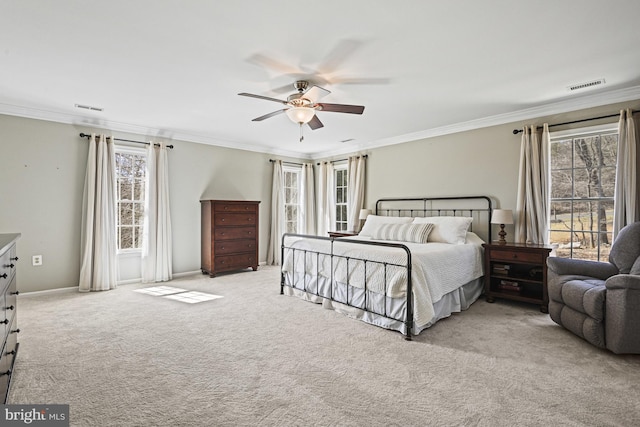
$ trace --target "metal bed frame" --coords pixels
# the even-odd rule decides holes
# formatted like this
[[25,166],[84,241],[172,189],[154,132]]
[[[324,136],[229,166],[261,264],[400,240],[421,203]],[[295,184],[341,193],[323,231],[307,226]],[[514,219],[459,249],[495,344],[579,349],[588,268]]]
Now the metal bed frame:
[[[373,314],[404,323],[406,330],[404,334],[406,340],[411,340],[413,327],[412,263],[410,250],[405,244],[376,241],[367,241],[351,239],[344,237],[338,238],[286,233],[282,236],[281,253],[281,274],[280,293],[284,294],[284,286],[342,304]],[[376,215],[405,217],[450,216],[470,216],[478,220],[478,225],[487,227],[477,233],[486,241],[491,240],[491,224],[492,200],[486,196],[459,196],[454,197],[390,198],[379,199],[376,203]],[[381,246],[400,249],[406,253],[406,263],[398,264],[342,255],[334,253],[334,243],[336,239],[350,244],[370,246]],[[386,297],[389,287],[387,280],[387,271],[389,267],[406,269],[407,282],[406,286],[405,317],[400,319],[388,313]],[[385,301],[383,310],[375,310],[368,302],[369,290],[366,271],[368,263],[381,265],[384,272]],[[355,304],[349,297],[349,261],[362,262],[364,270],[364,282],[361,287],[364,295],[364,304]],[[320,257],[330,257],[329,293],[320,293],[317,278],[315,289],[311,286],[307,286],[307,274],[312,273],[319,277]],[[334,259],[343,259],[346,263],[346,300],[334,299],[334,287],[337,283],[334,277]],[[329,241],[330,250],[326,252],[292,247],[285,244],[287,237],[298,237],[314,240]],[[304,257],[303,289],[295,288],[295,259],[297,254]],[[283,269],[285,257],[285,250],[291,251],[293,267],[292,276],[292,283],[287,283],[286,273]],[[306,268],[307,256],[316,256],[316,272],[308,272]]]

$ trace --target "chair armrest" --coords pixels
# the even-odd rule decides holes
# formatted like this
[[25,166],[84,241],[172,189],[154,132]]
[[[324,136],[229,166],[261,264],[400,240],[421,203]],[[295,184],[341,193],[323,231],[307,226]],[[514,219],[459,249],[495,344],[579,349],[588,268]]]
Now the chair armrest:
[[636,291],[640,292],[640,275],[619,274],[609,278],[605,283],[607,290],[629,290]]
[[606,280],[612,276],[618,274],[618,270],[612,263],[584,260],[555,257],[549,257],[547,260],[547,265],[549,269],[557,275],[567,275],[586,276],[596,278],[602,280]]
[[605,283],[606,288],[605,307],[605,335],[606,347],[617,354],[640,354],[640,275],[620,274],[608,279]]

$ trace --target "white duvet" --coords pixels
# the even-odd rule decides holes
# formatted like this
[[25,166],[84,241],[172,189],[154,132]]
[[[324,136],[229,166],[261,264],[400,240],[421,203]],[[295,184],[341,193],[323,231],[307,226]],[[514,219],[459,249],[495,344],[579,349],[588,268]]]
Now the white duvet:
[[[334,258],[332,263],[330,256],[316,255],[315,251],[327,254],[331,253],[331,241],[288,236],[284,246],[309,250],[305,256],[302,251],[294,251],[285,248],[282,270],[287,273],[296,272],[323,276],[330,279],[332,270],[335,281],[357,287],[364,287],[364,275],[369,290],[387,295],[393,298],[403,298],[406,294],[406,269],[394,265],[406,265],[406,252],[402,249],[349,243],[338,239],[333,242],[333,254],[349,257],[349,262],[344,258]],[[435,315],[433,305],[446,294],[483,275],[482,241],[476,234],[468,232],[465,244],[389,242],[405,244],[411,252],[412,264],[412,288],[414,315],[414,322],[419,326],[427,324]],[[381,264],[361,261],[364,259],[378,261],[387,263],[386,267]],[[348,239],[361,240],[371,240],[364,237],[356,237]],[[387,285],[385,290],[385,275]]]

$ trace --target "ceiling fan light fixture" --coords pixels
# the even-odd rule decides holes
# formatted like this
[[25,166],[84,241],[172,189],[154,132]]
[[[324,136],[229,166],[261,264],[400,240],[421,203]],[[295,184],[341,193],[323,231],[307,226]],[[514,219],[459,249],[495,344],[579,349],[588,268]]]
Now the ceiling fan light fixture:
[[305,124],[312,120],[315,114],[315,109],[308,107],[292,107],[288,109],[287,108],[286,113],[290,120],[296,123],[301,124]]

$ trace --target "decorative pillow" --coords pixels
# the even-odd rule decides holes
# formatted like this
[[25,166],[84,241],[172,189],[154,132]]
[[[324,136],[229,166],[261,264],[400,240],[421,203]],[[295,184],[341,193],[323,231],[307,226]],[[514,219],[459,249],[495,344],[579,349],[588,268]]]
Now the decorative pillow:
[[364,225],[362,229],[359,234],[359,236],[372,237],[374,232],[383,224],[407,224],[413,221],[413,217],[392,217],[373,215],[368,215]]
[[455,244],[464,244],[466,241],[466,234],[473,218],[469,217],[439,216],[441,217],[418,217],[414,219],[414,224],[427,223],[431,223],[435,225],[428,237],[428,242],[437,242]]
[[409,242],[418,243],[427,243],[429,234],[435,225],[429,223],[417,224],[409,223],[411,224],[382,224],[373,234],[373,239],[382,240],[388,240]]
[[636,275],[640,275],[640,255],[635,261],[633,265],[630,270],[629,274]]

